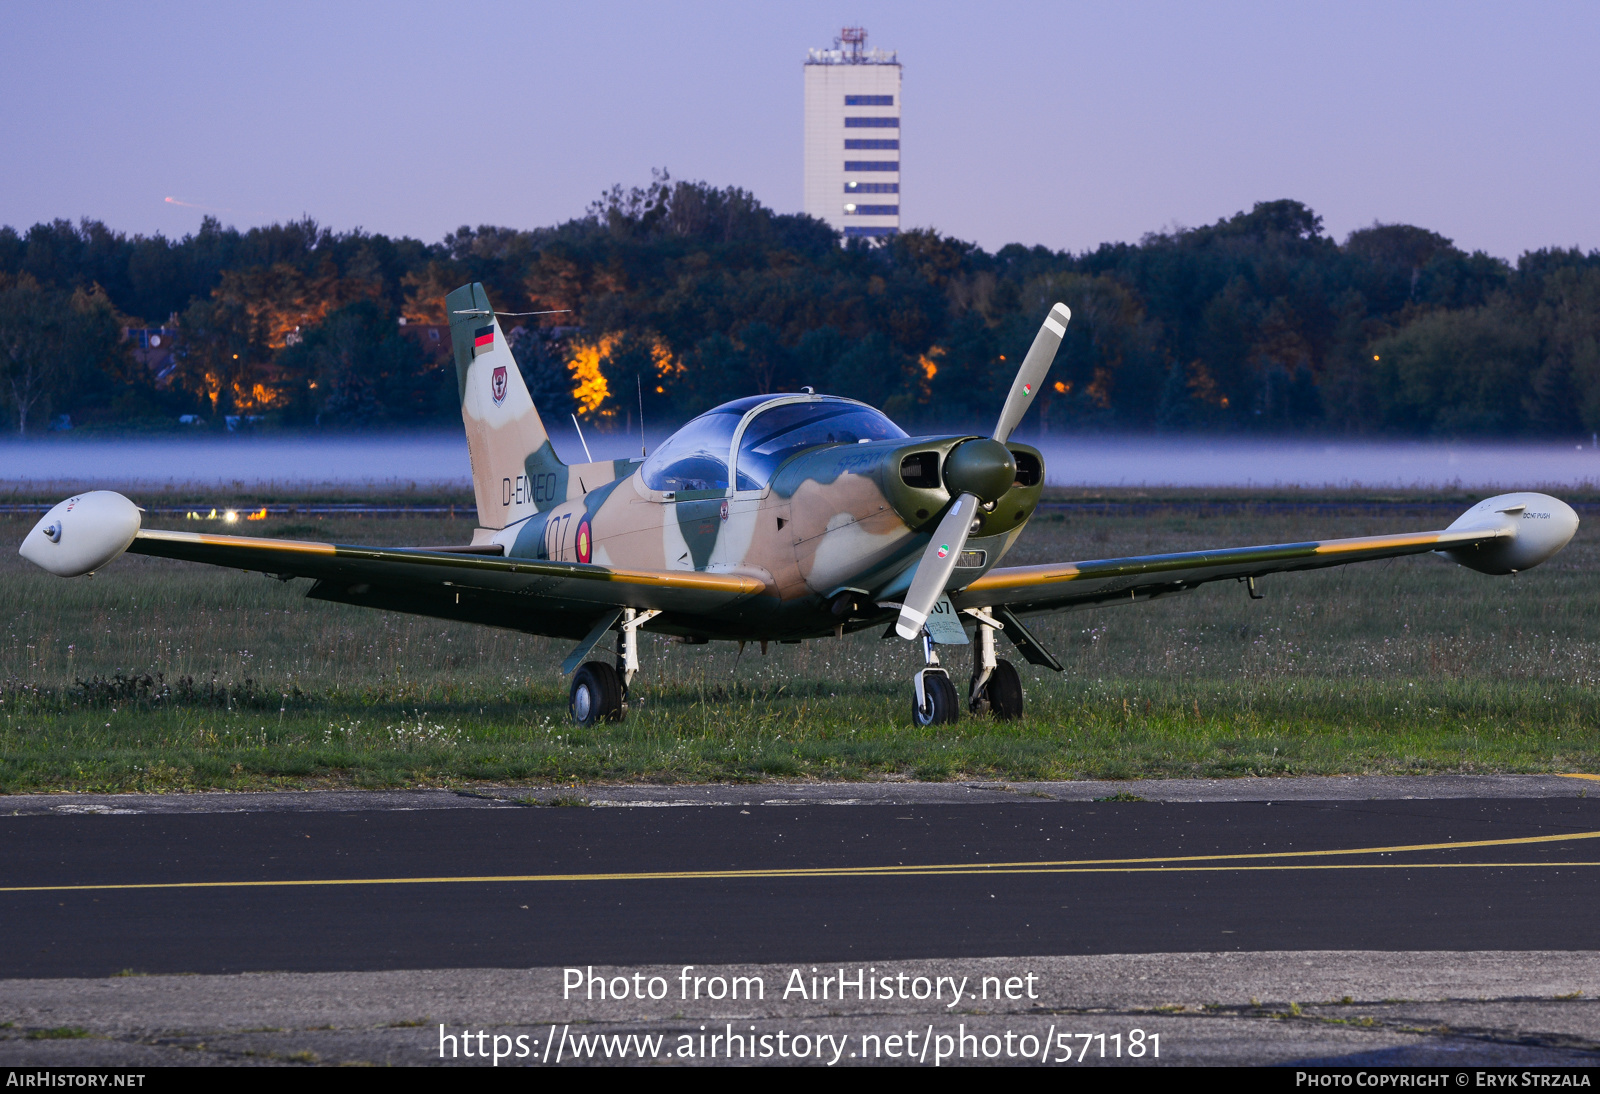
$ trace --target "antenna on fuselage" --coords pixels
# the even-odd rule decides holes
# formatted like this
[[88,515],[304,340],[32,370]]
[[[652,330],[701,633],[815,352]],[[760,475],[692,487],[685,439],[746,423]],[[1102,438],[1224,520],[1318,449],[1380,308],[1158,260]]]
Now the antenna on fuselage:
[[579,439],[585,451],[587,462],[594,462],[581,430],[581,426],[574,412],[571,417]]
[[639,413],[641,432],[641,458],[646,457],[648,454],[646,449],[644,419],[644,413],[642,395],[642,380],[636,373],[636,386],[638,397]]

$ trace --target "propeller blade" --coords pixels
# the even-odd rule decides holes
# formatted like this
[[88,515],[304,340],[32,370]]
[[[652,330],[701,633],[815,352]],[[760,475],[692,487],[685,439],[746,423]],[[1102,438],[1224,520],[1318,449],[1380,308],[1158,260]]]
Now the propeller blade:
[[939,597],[944,593],[951,574],[964,547],[980,502],[977,496],[963,492],[940,522],[928,547],[921,559],[909,590],[904,599],[896,627],[898,636],[909,640],[917,637]]
[[1052,307],[1018,371],[1003,408],[993,436],[996,441],[1005,443],[1031,404],[1055,357],[1071,316],[1070,308],[1059,302]]

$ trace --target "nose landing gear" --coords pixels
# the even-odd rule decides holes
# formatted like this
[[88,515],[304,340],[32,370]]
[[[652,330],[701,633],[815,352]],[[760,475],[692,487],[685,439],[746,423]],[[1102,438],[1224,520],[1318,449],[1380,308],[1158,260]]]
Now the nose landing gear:
[[914,675],[913,722],[919,726],[954,723],[960,718],[960,709],[958,696],[946,670],[941,666],[932,638],[926,632],[921,636],[926,667]]

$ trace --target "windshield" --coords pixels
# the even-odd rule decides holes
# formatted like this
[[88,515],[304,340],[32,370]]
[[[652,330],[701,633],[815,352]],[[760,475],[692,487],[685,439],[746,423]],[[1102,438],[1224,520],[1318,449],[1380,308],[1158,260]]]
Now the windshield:
[[644,483],[649,489],[675,492],[726,489],[728,485],[727,461],[734,433],[752,401],[740,400],[716,408],[692,420],[666,440],[642,465],[641,474]]
[[740,489],[766,486],[779,465],[800,451],[823,445],[852,445],[860,442],[904,438],[908,436],[877,410],[850,402],[826,400],[778,405],[761,413],[751,421],[742,437],[738,459]]

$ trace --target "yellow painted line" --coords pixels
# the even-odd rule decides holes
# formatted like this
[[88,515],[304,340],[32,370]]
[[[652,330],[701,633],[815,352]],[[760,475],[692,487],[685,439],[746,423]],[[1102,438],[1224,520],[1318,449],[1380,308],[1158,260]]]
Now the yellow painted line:
[[1256,872],[1279,871],[1408,869],[1484,869],[1517,868],[1600,867],[1600,862],[1545,861],[1529,862],[1365,863],[1300,863],[1276,865],[1264,864],[1213,866],[1086,867],[1026,869],[931,871],[934,876],[991,873],[1014,874],[1171,873],[1204,872]]
[[1594,774],[1572,773],[1564,773],[1559,777],[1564,777],[1585,780],[1600,781],[1600,775]]
[[[998,863],[994,867],[1063,867],[1182,862],[1221,861],[1375,855],[1472,848],[1512,846],[1564,841],[1570,839],[1600,839],[1600,830],[1580,833],[1474,841],[1462,841],[1363,848],[1284,852],[1266,852],[1096,860],[1066,860],[1058,862],[1016,863]],[[949,869],[969,868],[972,864],[952,864]]]
[[1555,868],[1600,868],[1600,861],[1549,861],[1543,862],[1433,863],[1318,863],[1227,865],[1045,867],[1041,868],[932,867],[876,868],[869,872],[847,868],[835,870],[820,869],[801,873],[783,870],[746,870],[637,873],[321,879],[61,885],[0,888],[0,893],[52,893],[81,891],[271,888],[459,884],[488,884],[663,880],[759,880],[1019,875],[1114,874],[1164,874],[1202,872],[1270,872],[1279,871]]
[[1424,851],[1510,846],[1600,838],[1600,831],[1562,835],[1314,851],[1086,860],[859,867],[594,873],[582,874],[456,876],[98,884],[0,887],[0,893],[169,889],[308,887],[317,886],[679,880],[782,879],[1048,873],[1137,873],[1320,869],[1575,867],[1600,866],[1600,862],[1298,864],[1202,866],[1198,863],[1266,859],[1302,859],[1335,856],[1364,856]]

